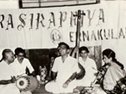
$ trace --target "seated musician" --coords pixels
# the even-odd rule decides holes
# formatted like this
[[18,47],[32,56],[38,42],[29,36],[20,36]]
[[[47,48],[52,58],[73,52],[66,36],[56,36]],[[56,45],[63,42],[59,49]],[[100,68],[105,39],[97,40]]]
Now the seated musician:
[[70,56],[69,55],[69,47],[66,43],[62,42],[60,44],[59,42],[58,48],[59,54],[62,56],[57,57],[54,62],[52,69],[53,75],[56,76],[56,77],[57,78],[52,81],[48,83],[47,83],[45,87],[46,91],[53,93],[68,93],[73,92],[73,90],[76,86],[76,79],[75,79],[78,72],[79,74],[80,70],[76,59]]
[[[12,70],[16,72],[16,76],[19,77],[23,76],[34,75],[34,70],[31,64],[27,58],[25,58],[25,56],[26,54],[24,49],[20,48],[16,48],[15,51],[15,55],[16,59],[15,59],[14,63],[11,64],[11,67],[14,69]],[[31,92],[29,91],[26,92],[22,91],[23,94],[31,94]]]
[[15,51],[15,55],[16,59],[15,59],[14,63],[11,64],[11,66],[17,74],[17,75],[21,76],[24,75],[28,74],[26,75],[31,75],[34,71],[34,70],[30,62],[26,57],[25,59],[26,55],[25,50],[21,48],[16,48]]
[[106,92],[111,94],[111,92],[114,88],[117,83],[117,82],[119,79],[124,77],[125,75],[124,67],[123,64],[122,64],[118,61],[117,61],[115,52],[113,50],[109,49],[106,49],[102,52],[103,56],[103,60],[105,63],[109,63],[110,65],[107,69],[106,73],[104,75],[103,81],[102,85],[103,83],[103,88]]
[[97,69],[96,64],[94,60],[88,57],[88,55],[89,51],[87,47],[83,46],[79,48],[79,55],[80,53],[79,62],[84,68],[85,70],[85,75],[82,79],[78,81],[78,86],[90,86],[93,81],[95,80],[96,76],[95,75],[97,71]]
[[0,64],[0,94],[20,94],[20,92],[18,88],[16,87],[15,82],[16,80],[15,75],[13,70],[11,69],[10,64],[13,63],[14,59],[14,55],[12,51],[9,49],[4,49],[2,53],[2,58]]

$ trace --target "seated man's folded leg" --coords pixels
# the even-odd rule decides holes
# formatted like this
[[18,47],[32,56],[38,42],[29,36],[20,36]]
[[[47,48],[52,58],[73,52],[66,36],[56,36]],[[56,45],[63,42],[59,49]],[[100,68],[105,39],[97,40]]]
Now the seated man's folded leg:
[[59,89],[60,86],[57,82],[53,81],[50,82],[45,85],[45,89],[47,92],[56,93],[60,93],[60,87]]
[[18,88],[17,88],[15,84],[7,84],[9,85],[5,85],[0,92],[0,94],[20,94],[20,92]]
[[47,85],[46,83],[45,90],[52,93],[58,93],[56,94],[61,93],[72,93],[74,88],[76,87],[76,81],[71,82],[68,86],[67,88],[63,88],[62,84],[57,82],[51,81],[53,82],[49,82]]

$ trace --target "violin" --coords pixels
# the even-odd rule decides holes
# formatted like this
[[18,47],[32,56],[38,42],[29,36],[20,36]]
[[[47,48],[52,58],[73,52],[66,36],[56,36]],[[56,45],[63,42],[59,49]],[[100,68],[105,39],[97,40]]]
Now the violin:
[[113,94],[126,94],[126,76],[122,78],[118,81],[117,82],[117,83],[113,90],[111,91],[115,93]]
[[107,63],[108,64],[105,64],[101,67],[99,68],[97,73],[95,74],[96,76],[95,80],[91,83],[91,87],[92,87],[96,84],[98,84],[102,87],[101,88],[105,89],[103,87],[103,82],[105,74],[107,71],[107,70],[111,64]]
[[104,76],[106,72],[110,65],[108,62],[107,64],[105,64],[100,68],[99,69],[97,73],[96,72],[97,83],[100,84],[103,82]]

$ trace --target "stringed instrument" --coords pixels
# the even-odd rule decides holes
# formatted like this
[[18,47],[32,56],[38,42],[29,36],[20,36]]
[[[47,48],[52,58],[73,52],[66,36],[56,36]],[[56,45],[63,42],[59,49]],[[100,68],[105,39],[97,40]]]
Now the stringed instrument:
[[83,11],[79,10],[78,9],[78,13],[75,15],[73,16],[76,17],[77,17],[77,23],[76,36],[75,46],[72,50],[70,56],[71,56],[77,59],[79,68],[81,69],[80,73],[78,73],[76,79],[82,79],[83,78],[85,74],[85,70],[81,64],[79,62],[79,53],[80,39],[80,35],[81,21],[81,17],[86,14],[81,12]]
[[112,94],[126,94],[126,76],[120,79],[116,82],[116,85],[112,91],[113,92],[115,92]]

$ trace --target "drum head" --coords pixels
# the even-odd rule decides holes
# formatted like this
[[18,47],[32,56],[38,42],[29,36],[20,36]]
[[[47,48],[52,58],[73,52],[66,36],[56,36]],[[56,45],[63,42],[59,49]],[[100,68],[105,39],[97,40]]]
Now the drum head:
[[33,91],[39,86],[39,82],[38,81],[35,77],[31,76],[25,76],[21,77],[17,80],[16,85],[19,90],[24,91]]
[[29,84],[27,79],[24,77],[22,77],[18,79],[16,83],[16,86],[21,90],[25,90],[26,87],[28,87],[28,83]]

